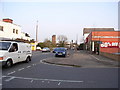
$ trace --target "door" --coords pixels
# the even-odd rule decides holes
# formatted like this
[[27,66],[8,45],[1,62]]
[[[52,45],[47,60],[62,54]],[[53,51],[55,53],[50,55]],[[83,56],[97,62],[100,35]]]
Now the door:
[[19,47],[18,51],[19,59],[20,63],[21,61],[25,61],[26,59],[26,51],[27,53],[25,46],[26,48],[26,45],[21,43],[19,43],[18,47]]
[[8,57],[11,57],[13,61],[13,63],[15,63],[19,62],[19,58],[18,49],[18,44],[17,43],[13,43],[10,48],[9,50],[9,54]]

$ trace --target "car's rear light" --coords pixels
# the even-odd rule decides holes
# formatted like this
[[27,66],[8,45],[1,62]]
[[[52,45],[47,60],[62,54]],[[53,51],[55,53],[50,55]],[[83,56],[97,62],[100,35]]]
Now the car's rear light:
[[0,57],[0,60],[3,60],[3,57]]

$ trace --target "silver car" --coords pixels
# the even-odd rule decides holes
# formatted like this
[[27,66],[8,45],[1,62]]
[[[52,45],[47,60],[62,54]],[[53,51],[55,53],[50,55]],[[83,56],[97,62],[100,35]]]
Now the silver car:
[[50,52],[50,49],[47,47],[46,47],[42,49],[42,52]]

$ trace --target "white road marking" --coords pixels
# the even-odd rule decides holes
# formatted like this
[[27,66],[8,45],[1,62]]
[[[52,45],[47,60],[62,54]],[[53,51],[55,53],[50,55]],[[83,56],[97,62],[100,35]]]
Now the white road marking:
[[14,79],[16,77],[9,77],[11,78],[4,80],[7,82],[8,82]]
[[99,61],[108,62],[114,62],[112,61],[101,60],[98,58],[92,55],[91,54],[92,57]]
[[57,84],[60,85],[62,83],[60,82]]
[[33,81],[34,80],[31,80],[31,84]]
[[9,73],[6,75],[10,75],[16,72],[17,71],[14,71]]
[[17,70],[20,71],[24,69],[25,68],[22,68],[20,69]]
[[91,54],[92,57],[99,61],[100,61],[100,59],[92,55]]
[[3,85],[1,84],[0,84],[1,87]]
[[44,81],[41,82],[44,83]]
[[79,83],[83,83],[85,81],[81,81],[71,80],[63,80],[51,79],[45,79],[35,78],[31,78],[19,77],[11,76],[7,76],[5,77],[10,77],[10,78],[9,82],[11,79],[17,78],[15,79],[21,79],[32,80],[36,80],[45,81],[49,81],[62,82],[68,82]]
[[27,68],[30,68],[32,66],[27,66]]
[[2,78],[6,77],[8,76],[2,76]]
[[35,64],[31,64],[34,66],[35,66]]

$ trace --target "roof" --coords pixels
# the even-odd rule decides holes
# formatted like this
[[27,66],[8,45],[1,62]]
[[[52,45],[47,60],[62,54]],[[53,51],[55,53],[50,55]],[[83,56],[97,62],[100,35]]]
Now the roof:
[[114,31],[114,28],[84,28],[83,31],[83,35],[87,33],[91,33],[93,31]]

